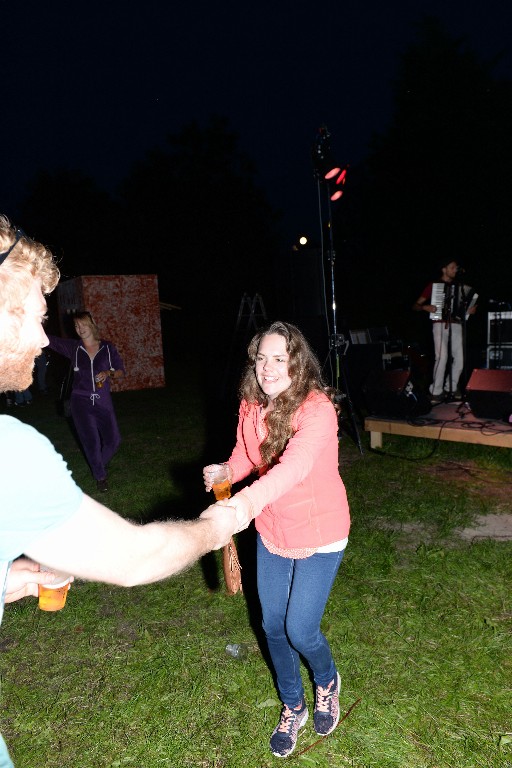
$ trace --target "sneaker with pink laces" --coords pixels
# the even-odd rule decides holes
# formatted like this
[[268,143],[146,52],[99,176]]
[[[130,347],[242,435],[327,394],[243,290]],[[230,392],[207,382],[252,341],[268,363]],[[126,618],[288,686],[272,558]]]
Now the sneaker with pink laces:
[[272,734],[270,741],[270,747],[273,754],[279,757],[285,757],[291,754],[296,747],[298,732],[306,723],[309,715],[304,698],[300,705],[294,709],[290,709],[287,705],[283,705],[279,722]]
[[336,677],[329,683],[327,687],[317,686],[316,691],[316,697],[314,713],[314,727],[317,734],[325,736],[330,734],[336,727],[339,721],[340,715],[339,702],[340,678],[339,673],[336,673]]

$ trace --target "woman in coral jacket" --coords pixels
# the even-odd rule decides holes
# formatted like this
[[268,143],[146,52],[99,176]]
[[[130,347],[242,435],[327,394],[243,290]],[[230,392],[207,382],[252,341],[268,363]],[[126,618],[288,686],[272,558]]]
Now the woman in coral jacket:
[[[337,415],[327,388],[323,382],[318,361],[301,332],[295,326],[282,322],[275,322],[252,339],[248,349],[248,362],[240,386],[241,401],[236,445],[227,463],[232,482],[238,482],[255,471],[259,478],[230,500],[236,507],[241,531],[254,516],[257,533],[257,581],[263,616],[263,624],[283,706],[280,719],[269,740],[273,755],[284,757],[294,751],[298,732],[309,718],[300,671],[299,653],[312,669],[315,685],[314,728],[319,735],[329,735],[338,724],[340,678],[327,640],[320,630],[321,619],[348,540],[350,520],[346,491],[338,471],[338,428]],[[209,472],[214,464],[204,468],[205,487],[210,490]]]
[[110,379],[124,377],[124,364],[115,346],[110,342],[101,339],[99,331],[89,311],[75,313],[74,326],[79,339],[65,339],[49,335],[49,348],[69,358],[74,371],[70,403],[73,422],[99,491],[108,491],[107,466],[119,447],[121,440],[110,391]]

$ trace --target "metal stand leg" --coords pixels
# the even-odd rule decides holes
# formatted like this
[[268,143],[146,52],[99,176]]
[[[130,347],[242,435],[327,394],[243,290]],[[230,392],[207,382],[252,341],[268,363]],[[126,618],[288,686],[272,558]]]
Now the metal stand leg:
[[[349,432],[359,448],[361,455],[364,453],[354,409],[344,368],[341,362],[339,351],[339,347],[343,345],[346,351],[348,345],[343,336],[336,335],[331,341],[335,352],[335,400],[341,410],[344,404],[347,410],[348,417],[350,424]],[[344,417],[340,410],[338,419],[341,427]]]

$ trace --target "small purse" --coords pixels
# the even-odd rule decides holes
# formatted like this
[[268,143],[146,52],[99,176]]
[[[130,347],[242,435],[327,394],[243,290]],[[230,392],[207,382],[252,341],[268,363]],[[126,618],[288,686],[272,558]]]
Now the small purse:
[[232,536],[229,543],[222,548],[223,570],[227,591],[229,595],[234,595],[239,592],[243,592],[241,574],[241,567],[238,556],[236,545]]

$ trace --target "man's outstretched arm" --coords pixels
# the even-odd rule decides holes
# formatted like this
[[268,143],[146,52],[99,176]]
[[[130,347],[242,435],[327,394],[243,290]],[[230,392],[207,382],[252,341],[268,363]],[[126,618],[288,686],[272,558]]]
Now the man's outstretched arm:
[[105,582],[127,587],[157,581],[177,573],[193,564],[196,560],[211,550],[220,548],[228,542],[230,537],[237,529],[236,511],[231,507],[218,504],[210,506],[197,520],[157,522],[139,525],[126,520],[85,494],[77,512],[60,526],[42,536],[27,548],[26,555],[38,562],[56,570],[63,571],[88,580]]

